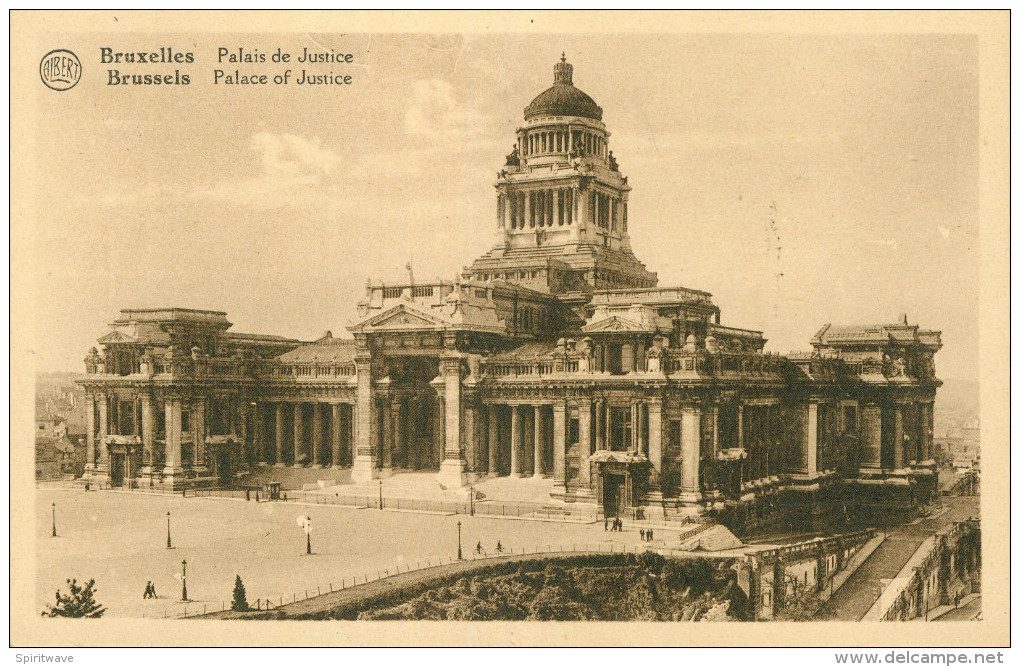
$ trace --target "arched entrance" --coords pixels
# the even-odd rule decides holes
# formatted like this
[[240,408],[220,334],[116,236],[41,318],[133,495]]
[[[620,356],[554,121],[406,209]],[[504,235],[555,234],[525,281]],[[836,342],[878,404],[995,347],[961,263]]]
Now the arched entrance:
[[441,405],[435,390],[430,383],[439,373],[439,362],[437,358],[421,356],[408,356],[388,359],[390,391],[401,396],[401,420],[405,423],[397,425],[406,439],[404,444],[406,455],[404,464],[408,469],[423,470],[436,470],[440,468],[442,454],[440,444],[442,436]]

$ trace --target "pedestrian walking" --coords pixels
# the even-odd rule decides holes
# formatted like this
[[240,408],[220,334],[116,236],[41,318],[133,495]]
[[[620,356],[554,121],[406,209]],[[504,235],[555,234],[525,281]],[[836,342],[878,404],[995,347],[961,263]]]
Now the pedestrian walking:
[[646,533],[644,529],[643,528],[639,530],[640,535],[640,539],[641,541],[645,541]]
[[504,549],[500,541],[497,541],[496,549],[497,553],[502,553]]
[[648,541],[652,541],[654,532],[652,529],[649,529],[648,537]]
[[609,529],[608,524],[608,517],[605,517],[604,520],[604,531],[608,532]]
[[483,550],[482,546],[480,541],[479,541],[476,546],[476,554],[481,554]]

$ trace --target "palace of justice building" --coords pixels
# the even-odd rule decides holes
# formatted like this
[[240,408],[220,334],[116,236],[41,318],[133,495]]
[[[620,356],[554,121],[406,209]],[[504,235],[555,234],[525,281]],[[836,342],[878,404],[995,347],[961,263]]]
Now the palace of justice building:
[[598,503],[609,516],[635,508],[649,517],[708,513],[747,528],[780,515],[805,526],[838,512],[861,520],[909,518],[936,497],[937,477],[932,448],[933,407],[937,386],[933,360],[941,334],[907,323],[820,327],[808,352],[779,355],[762,351],[767,339],[758,331],[724,325],[710,293],[682,287],[666,287],[632,254],[628,205],[631,189],[612,152],[601,106],[572,84],[573,67],[564,59],[554,65],[554,84],[528,103],[511,152],[496,179],[495,243],[451,281],[369,282],[348,338],[328,334],[313,342],[233,332],[224,312],[174,308],[124,310],[86,357],[83,385],[89,407],[86,478],[119,486],[183,487],[238,484],[252,471],[269,466],[348,468],[355,485],[406,470],[433,470],[437,484],[454,490],[494,476],[552,477],[549,503]]

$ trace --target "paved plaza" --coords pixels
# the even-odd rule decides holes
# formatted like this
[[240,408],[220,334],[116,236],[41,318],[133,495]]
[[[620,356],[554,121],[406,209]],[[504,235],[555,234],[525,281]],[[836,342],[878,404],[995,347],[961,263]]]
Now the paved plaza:
[[[189,614],[219,609],[223,601],[230,601],[235,575],[241,575],[252,604],[256,598],[287,601],[339,582],[383,571],[456,556],[459,520],[465,556],[480,541],[485,549],[493,552],[499,540],[505,548],[532,550],[541,545],[565,546],[611,541],[632,546],[641,544],[637,526],[626,525],[623,533],[604,532],[603,525],[431,514],[279,502],[261,503],[219,498],[193,498],[125,492],[38,488],[36,499],[36,601],[40,612],[68,578],[96,579],[97,599],[109,609],[107,616],[156,617],[182,614],[180,574],[182,560],[187,560]],[[301,515],[311,516],[313,556],[305,556],[305,535],[296,520]],[[145,601],[141,596],[148,580],[154,582],[159,598]],[[676,538],[676,531],[656,529],[657,543]],[[51,537],[51,503],[55,503],[58,538]],[[166,548],[168,510],[173,549]]]

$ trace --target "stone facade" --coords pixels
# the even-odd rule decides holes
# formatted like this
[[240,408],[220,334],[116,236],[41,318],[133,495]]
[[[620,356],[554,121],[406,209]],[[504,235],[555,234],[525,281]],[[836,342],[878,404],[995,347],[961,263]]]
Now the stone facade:
[[745,529],[782,516],[800,525],[815,525],[834,517],[908,517],[936,494],[937,480],[932,451],[932,410],[937,386],[933,360],[941,335],[906,323],[872,326],[824,326],[811,341],[812,351],[782,356],[763,352],[766,340],[759,331],[724,326],[710,293],[681,287],[663,287],[631,251],[627,204],[630,188],[611,151],[601,108],[572,84],[572,67],[563,60],[555,66],[555,84],[531,103],[497,182],[493,247],[452,281],[369,283],[349,339],[327,335],[313,342],[230,332],[225,313],[182,309],[124,311],[87,357],[88,475],[117,484],[187,485],[228,482],[254,465],[349,466],[355,482],[366,482],[402,469],[436,470],[439,484],[455,489],[492,475],[552,477],[551,503],[600,503],[609,514],[636,508],[650,516],[709,513]]

